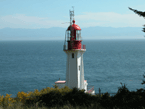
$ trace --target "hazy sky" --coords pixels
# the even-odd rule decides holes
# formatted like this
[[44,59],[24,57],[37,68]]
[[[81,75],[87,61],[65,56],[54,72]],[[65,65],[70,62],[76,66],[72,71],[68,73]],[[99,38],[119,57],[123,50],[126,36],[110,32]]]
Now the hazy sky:
[[139,16],[127,8],[129,7],[140,10],[141,11],[145,11],[145,0],[70,0],[18,0],[0,0],[0,29],[8,27],[13,28],[29,28],[33,29],[38,28],[62,27],[68,27],[69,23],[62,24],[62,23],[67,22],[69,22],[69,12],[70,8],[72,11],[72,6],[74,6],[76,24],[78,24],[81,28],[88,27],[100,26],[105,27],[142,27],[145,21],[145,19]]

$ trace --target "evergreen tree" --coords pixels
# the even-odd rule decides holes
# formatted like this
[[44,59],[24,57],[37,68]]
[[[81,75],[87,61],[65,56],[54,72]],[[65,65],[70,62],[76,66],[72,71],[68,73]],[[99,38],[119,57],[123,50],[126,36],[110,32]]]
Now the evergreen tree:
[[[142,85],[145,84],[145,83],[144,79],[142,83],[141,82]],[[145,75],[142,76],[145,78]]]
[[[140,11],[133,9],[129,7],[129,9],[133,11],[140,16],[144,17],[145,19],[145,12]],[[144,27],[142,31],[145,32],[145,24]]]

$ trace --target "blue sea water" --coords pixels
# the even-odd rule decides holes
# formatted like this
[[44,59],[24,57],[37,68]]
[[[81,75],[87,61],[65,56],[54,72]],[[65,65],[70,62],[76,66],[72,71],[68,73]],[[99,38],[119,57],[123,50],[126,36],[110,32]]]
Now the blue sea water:
[[[12,97],[16,96],[17,93],[22,91],[26,92],[30,91],[34,91],[34,89],[38,89],[39,91],[44,88],[49,87],[53,87],[53,85],[58,79],[65,80],[66,70],[66,55],[63,51],[63,47],[64,41],[53,40],[49,41],[0,41],[0,95],[12,94]],[[93,85],[96,93],[98,93],[98,89],[100,88],[102,93],[108,92],[109,93],[115,93],[118,91],[118,87],[121,87],[121,82],[126,85],[127,88],[131,91],[136,91],[136,89],[144,88],[144,85],[141,84],[143,79],[143,75],[145,71],[145,40],[83,40],[82,43],[86,45],[86,51],[83,56],[84,58],[84,68],[85,78],[88,82],[88,85]]]

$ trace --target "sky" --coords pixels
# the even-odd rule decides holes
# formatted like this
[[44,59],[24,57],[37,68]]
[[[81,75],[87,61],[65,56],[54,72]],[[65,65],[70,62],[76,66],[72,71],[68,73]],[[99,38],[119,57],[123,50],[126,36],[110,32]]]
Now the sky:
[[67,0],[0,0],[0,29],[7,28],[18,28],[35,29],[44,28],[61,27],[66,28],[70,25],[68,23],[70,19],[69,10],[73,10],[72,6],[74,6],[74,11],[76,23],[77,24],[82,28],[93,27],[97,26],[106,27],[116,27],[114,28],[123,27],[143,27],[145,20],[144,18],[139,16],[132,11],[127,8],[130,7],[141,11],[145,11],[145,0],[71,0],[73,1]]

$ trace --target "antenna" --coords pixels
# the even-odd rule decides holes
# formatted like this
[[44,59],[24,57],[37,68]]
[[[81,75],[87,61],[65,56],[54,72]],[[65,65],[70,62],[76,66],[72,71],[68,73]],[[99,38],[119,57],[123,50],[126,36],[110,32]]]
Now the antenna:
[[[73,10],[74,13],[74,6],[72,6]],[[74,17],[73,15],[73,19],[74,21]]]
[[72,24],[72,20],[74,20],[74,5],[73,7],[72,5],[73,11],[69,10],[70,12],[70,22],[65,22],[60,24],[70,23],[71,26]]
[[[70,26],[71,36],[72,38],[72,26],[71,28],[72,24],[72,20],[74,17],[74,6],[72,6],[73,10],[72,12],[70,9]],[[72,48],[73,42],[70,38],[71,49]]]
[[74,13],[74,6],[72,6],[73,10]]
[[72,25],[72,19],[74,18],[74,6],[72,6],[73,10],[73,11],[70,11],[70,25]]

